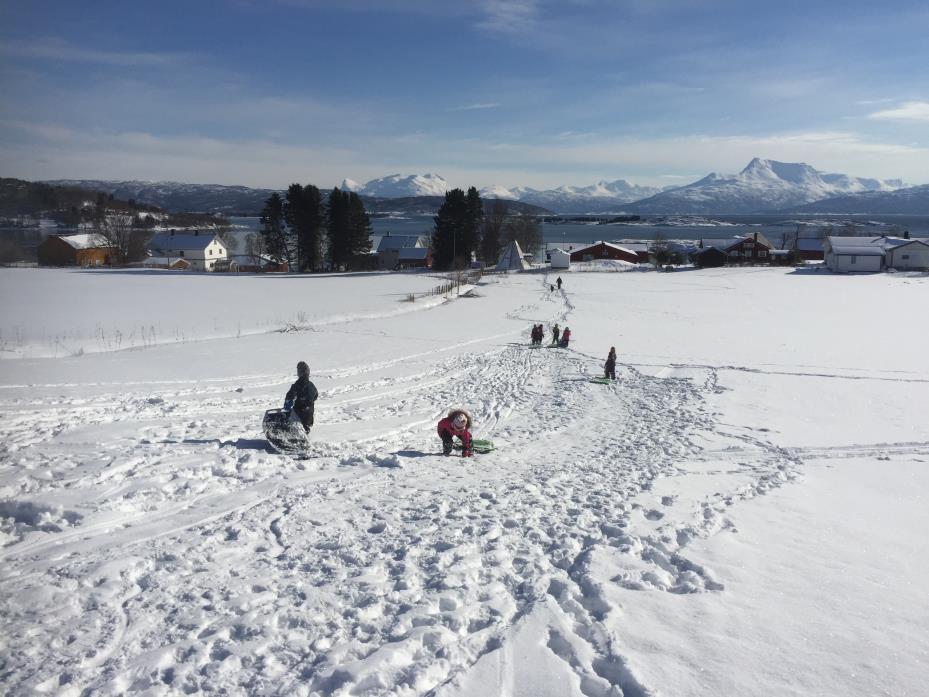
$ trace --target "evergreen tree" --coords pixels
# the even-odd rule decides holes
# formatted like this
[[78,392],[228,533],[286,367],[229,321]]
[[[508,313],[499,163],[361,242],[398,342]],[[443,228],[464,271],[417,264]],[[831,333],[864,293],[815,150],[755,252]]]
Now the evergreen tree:
[[484,214],[483,203],[476,188],[472,186],[468,189],[466,197],[467,213],[464,228],[464,245],[466,256],[465,258],[470,262],[472,253],[479,253],[481,249],[481,235],[484,218]]
[[432,238],[433,258],[433,267],[440,270],[466,267],[465,260],[470,260],[470,249],[466,248],[466,234],[469,217],[469,209],[465,194],[462,190],[457,188],[446,192],[444,201],[434,219],[435,225]]
[[302,272],[313,271],[319,268],[321,259],[323,212],[320,192],[317,187],[310,185],[303,186],[293,183],[288,189],[283,207],[284,218],[291,238],[295,247],[298,270]]
[[329,193],[326,211],[326,220],[329,243],[328,250],[328,258],[333,268],[338,269],[348,264],[351,257],[351,218],[349,206],[350,197],[348,192],[343,192],[337,186]]
[[275,192],[267,199],[260,216],[259,223],[259,233],[263,239],[263,248],[269,256],[279,261],[292,263],[291,247],[287,228],[285,224],[283,208],[283,202],[279,194]]
[[372,226],[362,200],[355,192],[348,193],[349,241],[348,247],[350,263],[354,265],[360,264],[362,258],[370,253],[372,247],[371,242]]

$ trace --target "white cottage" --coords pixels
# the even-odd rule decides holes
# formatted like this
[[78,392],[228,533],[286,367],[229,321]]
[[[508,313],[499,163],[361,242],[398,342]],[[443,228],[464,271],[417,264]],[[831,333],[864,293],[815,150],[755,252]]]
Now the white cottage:
[[570,253],[562,249],[553,249],[549,252],[551,267],[553,269],[570,269]]
[[849,237],[827,236],[823,244],[825,266],[832,271],[840,273],[857,272],[878,272],[883,270],[885,247],[873,238],[863,237]]
[[886,255],[886,267],[898,270],[929,270],[929,241],[917,240],[910,240],[902,244],[897,245],[887,250]]
[[197,271],[215,271],[217,261],[228,259],[228,250],[221,240],[212,233],[201,234],[198,230],[192,233],[177,233],[171,231],[157,234],[149,241],[149,249],[153,256],[169,259],[183,259],[190,264],[190,269]]

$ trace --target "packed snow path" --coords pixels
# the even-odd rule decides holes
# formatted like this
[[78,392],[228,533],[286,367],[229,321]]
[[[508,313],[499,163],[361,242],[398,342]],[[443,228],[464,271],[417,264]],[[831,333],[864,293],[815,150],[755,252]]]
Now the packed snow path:
[[[293,378],[282,373],[191,381],[87,383],[77,392],[60,383],[8,389],[0,404],[0,437],[5,445],[4,519],[2,615],[6,624],[0,681],[11,693],[120,694],[420,695],[465,692],[485,659],[518,642],[521,630],[541,634],[548,674],[566,683],[551,685],[554,694],[650,696],[661,691],[638,675],[618,648],[615,623],[605,621],[622,610],[607,594],[608,587],[681,594],[725,591],[724,580],[688,556],[689,543],[735,527],[729,508],[798,476],[803,451],[774,445],[764,433],[723,422],[713,404],[725,391],[713,366],[672,366],[648,373],[625,363],[614,385],[591,384],[603,360],[574,349],[530,348],[522,340],[532,321],[571,321],[575,303],[569,294],[531,290],[531,298],[504,313],[516,329],[479,335],[444,346],[334,367],[313,377],[321,388],[310,458],[298,461],[268,452],[260,434],[260,414]],[[479,437],[495,440],[498,451],[468,460],[441,457],[434,426],[450,405],[468,405]],[[696,476],[698,494],[685,501],[654,492],[657,481]],[[926,453],[926,442],[902,442],[873,450]]]

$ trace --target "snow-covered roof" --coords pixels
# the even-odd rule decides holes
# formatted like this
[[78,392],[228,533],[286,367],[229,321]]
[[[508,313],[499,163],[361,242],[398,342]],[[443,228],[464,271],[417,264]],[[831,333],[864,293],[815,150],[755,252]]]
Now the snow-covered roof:
[[875,239],[862,237],[841,237],[829,236],[827,239],[832,250],[833,254],[842,255],[869,256],[883,256],[885,250],[883,245],[876,242],[882,238]]
[[190,264],[185,259],[177,257],[170,257],[150,256],[143,261],[142,264],[148,266],[168,266],[179,263],[184,264]]
[[700,240],[702,248],[713,247],[725,251],[730,247],[741,242],[746,238],[743,237],[731,237],[727,238],[704,238]]
[[155,250],[203,250],[215,239],[215,235],[208,233],[201,234],[193,233],[157,233],[149,242],[149,248]]
[[57,236],[63,241],[75,249],[90,249],[110,246],[103,237],[96,233],[81,233],[77,234]]
[[599,241],[584,247],[572,251],[572,254],[577,254],[602,245],[630,254],[636,255],[635,251],[629,248],[613,243],[603,241]]
[[378,244],[377,251],[392,250],[408,248],[418,248],[424,246],[421,236],[389,235],[384,235]]

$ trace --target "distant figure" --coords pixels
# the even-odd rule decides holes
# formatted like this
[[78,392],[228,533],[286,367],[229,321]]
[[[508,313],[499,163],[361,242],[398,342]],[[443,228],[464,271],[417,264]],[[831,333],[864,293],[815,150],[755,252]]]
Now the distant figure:
[[559,290],[561,289],[562,285],[562,280],[560,276],[556,279],[556,283]]
[[605,373],[605,377],[615,381],[616,378],[615,374],[616,360],[616,352],[615,347],[611,347],[604,365]]
[[560,333],[560,329],[557,323],[552,326],[552,345],[558,345],[559,341]]
[[550,285],[550,292],[554,292],[555,288],[554,285]]
[[307,362],[301,361],[297,364],[298,379],[292,385],[285,396],[284,411],[293,411],[300,420],[306,432],[309,432],[314,423],[315,402],[318,397],[318,391],[314,384],[309,380],[310,370]]
[[561,335],[561,339],[559,345],[559,346],[563,348],[567,348],[571,337],[571,330],[567,327],[565,327]]

